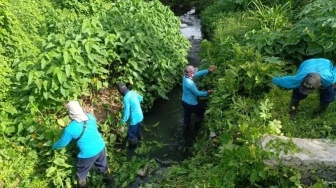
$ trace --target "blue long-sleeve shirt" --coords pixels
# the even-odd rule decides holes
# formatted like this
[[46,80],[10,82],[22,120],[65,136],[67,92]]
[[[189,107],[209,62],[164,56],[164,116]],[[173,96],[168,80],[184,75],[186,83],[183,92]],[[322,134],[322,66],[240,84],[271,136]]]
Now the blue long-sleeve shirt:
[[194,75],[193,79],[191,79],[185,76],[183,76],[182,85],[182,101],[183,101],[188,104],[192,105],[196,105],[198,104],[197,97],[208,96],[208,92],[206,91],[199,91],[196,85],[193,80],[195,78],[199,77],[203,75],[209,74],[210,71],[208,70],[200,70],[202,71],[197,71]]
[[309,59],[303,62],[298,69],[296,74],[291,76],[275,77],[272,80],[273,83],[278,86],[283,88],[292,89],[299,88],[300,85],[305,76],[309,73],[316,73],[320,75],[322,83],[322,87],[327,87],[331,85],[336,82],[336,70],[333,66],[330,60],[322,58],[317,58],[315,59]]
[[122,123],[126,123],[128,120],[130,126],[135,125],[141,122],[143,119],[144,118],[140,103],[143,101],[143,97],[134,91],[128,91],[123,98],[123,112]]
[[[77,156],[79,157],[77,158],[89,158],[95,156],[105,148],[105,143],[101,135],[98,130],[96,118],[92,115],[88,113],[87,114],[87,115],[89,119],[86,123],[86,128],[81,138],[77,141],[77,145],[80,151]],[[61,137],[52,147],[54,150],[62,148],[66,146],[73,140],[77,139],[80,135],[83,129],[84,123],[85,122],[78,122],[74,120],[72,120],[67,126],[64,131]]]

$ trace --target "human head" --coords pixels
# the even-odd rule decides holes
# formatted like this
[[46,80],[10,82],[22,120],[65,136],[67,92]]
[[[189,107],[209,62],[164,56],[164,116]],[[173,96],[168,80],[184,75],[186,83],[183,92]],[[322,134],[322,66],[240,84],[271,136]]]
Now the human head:
[[120,94],[124,96],[128,91],[128,89],[124,83],[120,82],[117,84],[117,88]]
[[185,75],[188,77],[193,77],[195,72],[199,71],[198,70],[198,68],[191,65],[188,65],[184,70]]
[[88,119],[88,118],[84,111],[80,105],[78,101],[71,101],[66,105],[67,107],[67,109],[70,117],[78,122],[87,121]]
[[303,94],[307,95],[311,94],[314,90],[319,88],[321,85],[321,78],[319,74],[313,73],[308,73],[304,78],[299,88],[299,91]]

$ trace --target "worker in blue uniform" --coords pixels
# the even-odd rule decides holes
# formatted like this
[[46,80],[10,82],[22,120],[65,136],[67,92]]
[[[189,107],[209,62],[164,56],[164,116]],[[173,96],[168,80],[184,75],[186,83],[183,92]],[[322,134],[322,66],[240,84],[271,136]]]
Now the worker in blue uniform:
[[274,77],[272,80],[273,83],[278,86],[284,88],[291,89],[293,90],[291,99],[290,104],[289,114],[291,119],[295,118],[300,101],[304,99],[315,90],[319,90],[320,94],[320,103],[317,109],[314,110],[314,116],[317,116],[326,111],[326,110],[330,103],[334,101],[335,99],[334,83],[336,82],[336,73],[332,63],[330,60],[323,58],[314,58],[303,61],[299,67],[295,75],[279,77]]
[[198,97],[206,97],[214,91],[211,89],[204,91],[198,89],[194,81],[194,79],[204,75],[207,75],[214,72],[217,68],[216,66],[211,66],[207,69],[202,70],[198,71],[198,68],[195,67],[191,65],[189,65],[185,68],[184,73],[184,75],[182,81],[182,98],[183,114],[184,132],[188,132],[190,128],[191,121],[191,117],[192,113],[195,113],[198,119],[197,125],[203,119],[205,111],[204,107],[198,103]]
[[142,122],[144,118],[143,112],[141,107],[141,103],[143,99],[142,95],[141,95],[135,91],[129,90],[125,84],[121,82],[117,84],[117,88],[119,92],[123,97],[123,113],[121,123],[125,125],[128,122],[129,125],[127,134],[129,141],[130,146],[133,148],[137,146],[138,145],[138,141],[141,140],[142,135],[141,131],[142,127]]

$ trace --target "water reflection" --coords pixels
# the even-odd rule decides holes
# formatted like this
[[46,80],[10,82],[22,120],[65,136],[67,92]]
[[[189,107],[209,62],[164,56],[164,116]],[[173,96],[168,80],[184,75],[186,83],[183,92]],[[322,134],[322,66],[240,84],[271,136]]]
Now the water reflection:
[[186,158],[188,154],[186,149],[186,145],[181,134],[182,126],[182,116],[181,95],[181,90],[180,85],[171,91],[168,96],[169,100],[161,99],[156,101],[151,111],[145,114],[144,127],[149,131],[144,131],[144,136],[147,142],[158,142],[162,144],[162,148],[157,148],[149,154],[161,160],[166,160],[168,159],[176,161],[180,161]]

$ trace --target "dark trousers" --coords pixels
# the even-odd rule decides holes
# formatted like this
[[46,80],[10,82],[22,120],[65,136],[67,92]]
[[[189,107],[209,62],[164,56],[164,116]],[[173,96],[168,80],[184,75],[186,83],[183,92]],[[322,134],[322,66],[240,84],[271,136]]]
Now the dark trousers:
[[128,129],[128,137],[131,142],[137,142],[139,137],[141,137],[141,122],[140,122],[135,125],[130,125]]
[[[319,88],[320,96],[320,101],[324,103],[330,103],[334,101],[335,99],[335,95],[334,86],[332,85],[326,88],[320,89]],[[300,92],[299,91],[298,87],[297,89],[293,89],[292,97],[296,99],[301,100],[305,99],[308,96],[306,95],[305,95]]]
[[183,117],[184,121],[183,119],[184,125],[185,127],[190,126],[191,122],[191,117],[192,113],[195,113],[198,118],[203,119],[205,111],[205,108],[201,105],[199,104],[195,105],[191,105],[183,101],[182,100],[183,112],[184,112]]
[[89,171],[92,167],[92,165],[95,165],[97,167],[98,171],[103,173],[107,171],[108,170],[108,166],[105,148],[101,151],[101,152],[94,156],[89,158],[77,158],[77,173],[76,173],[78,180],[82,180],[86,178]]

